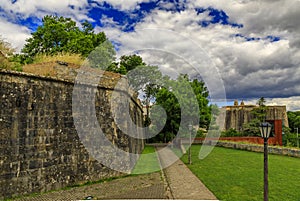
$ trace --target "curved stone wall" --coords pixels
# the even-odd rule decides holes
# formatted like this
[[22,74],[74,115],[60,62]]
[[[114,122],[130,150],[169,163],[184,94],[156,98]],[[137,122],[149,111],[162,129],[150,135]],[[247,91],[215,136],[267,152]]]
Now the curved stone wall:
[[[0,70],[0,181],[0,199],[27,194],[35,192],[43,192],[89,181],[93,181],[110,177],[122,174],[108,168],[94,159],[89,154],[81,142],[76,131],[72,114],[72,93],[74,86],[74,81],[76,74],[76,70],[70,69],[63,73],[68,74],[64,80],[64,76],[52,77],[47,77],[30,74]],[[116,74],[106,72],[103,80],[96,88],[97,91],[95,104],[98,122],[108,139],[116,146],[128,152],[135,153],[139,153],[142,151],[144,144],[143,140],[133,138],[126,135],[114,124],[114,120],[110,110],[111,99],[110,95],[114,89],[115,84],[120,81],[126,83],[126,78]],[[132,120],[139,126],[143,125],[143,119],[142,108],[136,97],[131,97],[130,99],[118,100],[122,104],[129,104]],[[123,97],[130,96],[128,91],[117,90],[116,93]],[[95,89],[95,86],[86,86],[86,90]],[[56,68],[66,68],[58,65],[57,64]]]

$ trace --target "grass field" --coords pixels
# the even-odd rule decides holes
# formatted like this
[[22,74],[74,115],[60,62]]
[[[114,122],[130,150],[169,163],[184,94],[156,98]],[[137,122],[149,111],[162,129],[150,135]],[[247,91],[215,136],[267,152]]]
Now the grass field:
[[145,148],[142,153],[137,163],[132,172],[132,174],[142,174],[149,173],[153,172],[160,171],[160,167],[156,152],[155,153],[155,148],[152,146],[145,146]]
[[[220,200],[235,201],[248,201],[263,200],[263,153],[259,153],[237,150],[215,147],[211,154],[203,160],[198,160],[198,155],[201,145],[192,145],[192,164],[188,166],[191,170]],[[269,155],[269,201],[300,201],[300,159],[285,156],[273,155]],[[188,160],[187,155],[183,155],[182,159],[186,164]]]

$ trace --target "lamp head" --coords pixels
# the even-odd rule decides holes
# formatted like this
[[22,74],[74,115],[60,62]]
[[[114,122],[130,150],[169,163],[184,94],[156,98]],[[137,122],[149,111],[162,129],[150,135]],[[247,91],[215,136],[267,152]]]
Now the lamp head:
[[192,131],[193,127],[192,123],[191,125],[190,123],[188,126],[189,131]]
[[267,122],[263,122],[262,124],[261,122],[259,129],[260,129],[261,137],[264,138],[269,138],[272,127],[272,126],[271,124]]

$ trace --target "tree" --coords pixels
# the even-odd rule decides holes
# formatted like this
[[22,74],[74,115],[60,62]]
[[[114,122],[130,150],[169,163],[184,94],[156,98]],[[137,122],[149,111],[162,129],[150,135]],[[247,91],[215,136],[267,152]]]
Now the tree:
[[[155,104],[159,105],[163,107],[167,114],[167,120],[163,129],[156,139],[162,139],[166,142],[173,139],[177,133],[180,125],[182,121],[187,121],[184,125],[192,124],[196,122],[190,122],[199,117],[200,117],[199,127],[208,128],[210,122],[211,112],[211,108],[208,104],[208,92],[205,86],[204,82],[200,81],[196,79],[190,81],[187,75],[181,75],[175,80],[169,80],[169,88],[165,87],[161,87],[155,95]],[[192,92],[189,93],[187,87],[186,82],[192,88]],[[195,99],[192,98],[193,94],[197,98]],[[196,104],[199,108],[193,108]],[[187,111],[183,114],[182,111]]]
[[8,56],[12,54],[12,49],[9,43],[8,43],[1,38],[0,39],[0,68],[8,69],[11,66],[9,60],[8,61]]
[[265,105],[266,101],[264,97],[262,97],[257,101],[258,107],[258,108],[253,109],[252,113],[255,117],[256,118],[261,122],[264,122],[266,119],[266,114],[267,106]]
[[266,101],[264,97],[262,97],[258,99],[257,104],[259,106],[265,106]]
[[91,51],[92,51],[102,43],[107,40],[106,35],[102,32],[95,34],[93,30],[92,25],[86,21],[82,23],[82,29],[76,26],[76,22],[70,19],[72,18],[67,18],[55,16],[45,16],[42,20],[43,24],[37,28],[37,30],[31,34],[31,38],[27,39],[26,42],[27,42],[21,52],[28,57],[34,58],[33,57],[38,54],[44,54],[51,55],[55,54],[59,52],[63,52],[78,53],[85,57],[87,57]]
[[246,123],[243,127],[243,131],[244,135],[255,136],[260,136],[259,126],[262,121],[263,123],[266,119],[266,115],[267,107],[265,104],[266,102],[264,97],[261,97],[257,102],[258,107],[253,109],[251,112],[251,113],[253,117],[250,122]]
[[13,59],[14,48],[12,48],[11,44],[7,42],[3,39],[0,36],[0,68],[8,69],[13,70],[21,71],[22,69],[20,65],[16,62]]
[[89,62],[90,67],[94,68],[98,68],[104,70],[110,70],[110,68],[115,60],[115,57],[116,53],[112,44],[108,41],[109,40],[105,41],[94,49],[87,57]]
[[[134,55],[136,56],[123,56],[120,63],[120,67],[126,68],[126,70],[131,69],[127,72],[127,76],[129,83],[130,87],[136,91],[140,92],[140,97],[142,97],[142,103],[146,108],[147,112],[145,122],[145,126],[150,125],[151,121],[149,117],[149,112],[151,100],[154,100],[155,95],[163,84],[164,81],[169,80],[168,76],[163,76],[159,70],[157,66],[149,66],[144,63],[141,57]],[[124,64],[126,60],[126,66]]]
[[143,66],[147,65],[143,62],[143,59],[139,56],[135,54],[131,55],[127,55],[129,56],[125,55],[121,56],[119,64],[120,64],[120,68],[125,68],[128,73],[129,71],[134,69],[139,66]]
[[209,94],[204,82],[194,79],[191,83],[191,85],[196,95],[200,111],[200,122],[199,126],[206,129],[209,127],[212,115],[211,114],[212,108],[214,112],[216,116],[218,112],[214,105],[209,107],[209,102],[208,98]]
[[292,133],[296,133],[297,132],[296,128],[298,128],[298,133],[300,130],[300,111],[288,111],[287,114],[288,118],[289,126],[291,129]]
[[14,51],[15,51],[12,47],[10,43],[9,43],[0,37],[0,53],[2,58],[7,58],[13,55]]
[[146,64],[141,57],[135,54],[131,55],[124,55],[120,57],[120,61],[118,62],[113,62],[106,70],[118,73],[125,75],[132,70],[138,67],[145,67],[146,65]]

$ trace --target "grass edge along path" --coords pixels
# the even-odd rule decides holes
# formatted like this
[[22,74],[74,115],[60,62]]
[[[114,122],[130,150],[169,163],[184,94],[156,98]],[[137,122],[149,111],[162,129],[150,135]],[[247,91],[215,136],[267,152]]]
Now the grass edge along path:
[[142,174],[155,172],[160,171],[160,165],[156,151],[154,146],[152,146],[146,145],[135,166],[131,174]]
[[[201,147],[200,145],[193,145],[191,150],[192,154],[192,165],[187,165],[188,160],[187,153],[181,158],[198,178],[216,195],[218,199],[225,201],[248,201],[263,200],[263,153],[260,153],[216,147],[213,150],[205,159],[201,160],[198,157],[199,151]],[[300,159],[286,156],[275,155],[269,154],[269,201],[295,201],[300,199]]]

